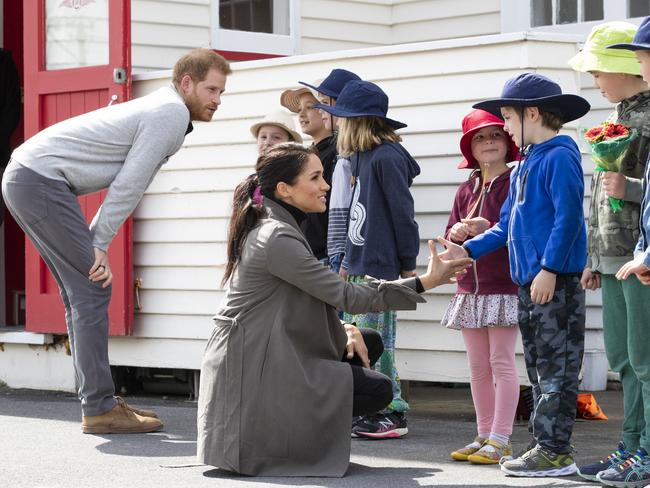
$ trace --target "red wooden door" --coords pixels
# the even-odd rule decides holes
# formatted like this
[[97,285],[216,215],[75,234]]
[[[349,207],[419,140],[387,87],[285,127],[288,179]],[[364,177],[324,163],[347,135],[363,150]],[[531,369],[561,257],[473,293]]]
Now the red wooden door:
[[[26,139],[48,126],[71,117],[106,106],[111,102],[118,103],[128,100],[131,95],[130,24],[130,0],[24,0],[24,90],[25,134]],[[37,332],[66,333],[63,304],[55,281],[33,246],[28,242],[26,246],[26,329]],[[109,258],[114,275],[112,297],[109,310],[109,331],[111,335],[124,335],[132,333],[133,320],[132,222],[129,218],[109,247]],[[105,191],[78,199],[89,223],[105,197]]]

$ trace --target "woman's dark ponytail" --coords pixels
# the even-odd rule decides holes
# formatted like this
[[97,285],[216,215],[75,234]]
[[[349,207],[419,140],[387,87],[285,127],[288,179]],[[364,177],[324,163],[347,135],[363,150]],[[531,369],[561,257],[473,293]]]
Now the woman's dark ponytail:
[[273,199],[275,190],[279,182],[294,184],[311,155],[315,155],[315,151],[296,143],[285,143],[273,147],[259,157],[256,166],[256,173],[250,176],[236,187],[233,198],[233,210],[229,225],[227,248],[227,254],[228,260],[221,284],[223,287],[232,276],[241,258],[245,240],[250,232],[266,214],[262,200],[267,197]]
[[258,220],[264,216],[265,211],[262,204],[256,204],[253,200],[253,194],[258,186],[257,175],[251,175],[237,186],[234,192],[233,199],[233,210],[230,221],[229,226],[227,248],[227,254],[228,260],[223,278],[221,284],[223,287],[227,282],[233,273],[235,268],[241,257],[244,241],[249,232],[257,225]]

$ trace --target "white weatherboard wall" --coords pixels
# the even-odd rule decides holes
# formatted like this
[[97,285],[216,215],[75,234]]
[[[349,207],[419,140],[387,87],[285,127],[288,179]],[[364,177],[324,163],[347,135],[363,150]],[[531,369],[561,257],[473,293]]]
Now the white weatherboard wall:
[[500,18],[501,0],[394,0],[392,10],[392,37],[391,44],[395,44],[467,37],[500,33]]
[[[439,235],[444,230],[457,185],[467,177],[467,172],[455,169],[460,157],[458,146],[460,121],[475,101],[499,95],[503,81],[525,70],[537,70],[558,81],[566,92],[579,92],[580,78],[565,63],[577,50],[576,37],[537,33],[533,35],[513,34],[300,56],[235,64],[222,104],[211,123],[197,123],[182,148],[157,175],[135,213],[135,276],[143,279],[142,310],[136,314],[135,337],[110,339],[111,364],[199,369],[203,348],[212,328],[211,318],[224,295],[219,285],[225,259],[225,242],[232,190],[239,181],[252,172],[256,152],[248,127],[277,105],[281,91],[296,84],[297,79],[318,79],[335,67],[347,68],[381,85],[391,98],[390,116],[410,124],[402,133],[406,147],[423,168],[412,189],[422,240],[419,266],[422,270],[427,258],[425,239]],[[402,378],[437,381],[468,381],[468,373],[461,334],[438,325],[455,287],[445,285],[426,294],[427,301],[414,312],[400,313],[397,339],[399,372]],[[601,294],[587,292],[587,350],[602,354]],[[170,81],[168,73],[137,76],[134,92],[139,97]],[[521,356],[518,367],[522,382],[526,381]],[[593,166],[585,156],[586,181]],[[576,124],[567,127],[568,134],[575,135]]]
[[301,32],[300,53],[311,53],[327,51],[334,51],[392,44],[392,1],[386,0],[373,1],[361,0],[304,0],[301,4]]
[[208,47],[210,43],[210,0],[131,0],[132,67],[135,73],[149,70],[170,69],[176,60],[190,49],[198,47]]
[[[301,0],[300,5],[300,33],[299,54],[333,51],[473,36],[500,33],[500,0]],[[132,24],[132,56],[134,73],[171,68],[176,60],[190,48],[211,46],[210,24],[211,0],[132,0],[131,6]]]

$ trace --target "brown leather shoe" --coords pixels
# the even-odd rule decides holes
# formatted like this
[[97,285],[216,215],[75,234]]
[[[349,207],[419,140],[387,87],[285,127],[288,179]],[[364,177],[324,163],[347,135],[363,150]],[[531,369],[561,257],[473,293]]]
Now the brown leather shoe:
[[[142,409],[134,407],[130,405],[124,400],[125,403],[128,409],[140,416],[145,417],[155,418],[159,418],[157,414],[154,412],[150,410]],[[119,398],[123,400],[122,397],[116,396],[116,398]]]
[[141,416],[134,412],[126,403],[123,399],[118,397],[116,406],[111,410],[104,414],[96,416],[83,416],[82,421],[82,433],[97,434],[122,433],[141,433],[152,432],[160,430],[163,426],[162,422],[156,418]]

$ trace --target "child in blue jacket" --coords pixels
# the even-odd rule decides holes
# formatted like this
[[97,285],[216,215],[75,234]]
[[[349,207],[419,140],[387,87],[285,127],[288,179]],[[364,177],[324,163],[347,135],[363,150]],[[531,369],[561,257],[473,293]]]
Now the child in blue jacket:
[[575,142],[569,136],[557,134],[562,124],[582,117],[590,108],[588,102],[579,96],[562,94],[560,86],[540,74],[525,73],[505,82],[501,98],[473,105],[503,118],[504,128],[513,138],[517,146],[525,149],[525,158],[512,173],[509,195],[501,210],[500,222],[484,233],[464,243],[462,247],[442,239],[448,249],[448,256],[469,256],[476,259],[508,244],[511,277],[518,286],[519,320],[527,372],[535,396],[535,408],[529,428],[534,438],[534,445],[520,457],[502,462],[501,469],[508,475],[537,477],[570,475],[576,472],[570,441],[575,418],[578,382],[584,347],[585,313],[584,291],[580,285],[580,278],[586,262],[586,233],[583,210],[584,184],[580,152]]

